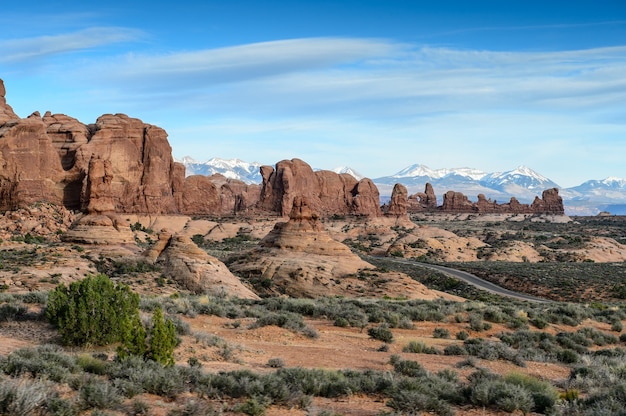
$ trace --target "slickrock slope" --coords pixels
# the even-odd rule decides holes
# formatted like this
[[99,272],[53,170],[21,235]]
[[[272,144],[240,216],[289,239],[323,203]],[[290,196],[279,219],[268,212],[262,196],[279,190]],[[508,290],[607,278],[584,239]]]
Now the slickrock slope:
[[298,196],[305,197],[312,210],[325,217],[335,214],[347,214],[371,216],[377,216],[381,214],[379,203],[379,191],[370,179],[363,179],[359,181],[349,174],[340,174],[330,171],[315,171],[306,163],[299,159],[278,161],[275,169],[270,166],[261,166],[261,173],[263,180],[260,197],[259,207],[263,210],[270,211],[282,216],[290,215],[294,199]]
[[352,253],[346,245],[332,239],[307,203],[305,198],[295,197],[289,221],[276,224],[275,228],[260,242],[258,248],[246,254],[238,261],[230,265],[232,271],[246,277],[257,280],[268,294],[284,294],[296,297],[312,297],[337,295],[378,297],[383,296],[430,299],[441,296],[401,273],[384,273],[374,270],[375,268]]
[[226,265],[196,246],[189,237],[179,234],[172,235],[163,230],[159,236],[159,241],[149,250],[145,254],[147,259],[155,261],[163,267],[163,273],[176,281],[188,290],[197,293],[210,293],[216,295],[224,294],[241,298],[258,299],[257,295],[242,284],[240,280],[230,272]]

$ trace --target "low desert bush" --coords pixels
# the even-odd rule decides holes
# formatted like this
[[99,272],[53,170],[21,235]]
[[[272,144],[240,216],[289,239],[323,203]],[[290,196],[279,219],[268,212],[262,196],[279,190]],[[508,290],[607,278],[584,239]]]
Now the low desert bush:
[[405,352],[411,353],[434,354],[440,354],[440,352],[437,348],[428,346],[423,342],[415,341],[411,341],[403,347],[402,351]]
[[373,327],[369,328],[367,332],[370,337],[377,340],[382,341],[386,343],[393,343],[393,333],[389,328],[387,324],[383,324],[377,327]]
[[448,329],[438,327],[434,329],[433,333],[433,337],[436,338],[441,338],[446,339],[450,338],[450,333]]

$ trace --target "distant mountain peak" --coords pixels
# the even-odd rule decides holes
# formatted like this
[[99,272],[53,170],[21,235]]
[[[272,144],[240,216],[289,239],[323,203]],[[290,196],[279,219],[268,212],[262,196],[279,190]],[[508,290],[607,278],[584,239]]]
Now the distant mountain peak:
[[343,174],[345,173],[349,174],[358,180],[365,178],[365,176],[360,173],[352,168],[348,166],[342,166],[340,167],[334,168],[332,171],[339,174]]
[[186,169],[186,176],[195,175],[202,175],[209,176],[218,173],[228,178],[240,180],[248,184],[261,183],[262,180],[259,169],[262,163],[255,162],[249,163],[236,158],[234,159],[223,159],[218,157],[214,157],[204,162],[199,162],[188,156],[186,156],[177,161],[183,164]]

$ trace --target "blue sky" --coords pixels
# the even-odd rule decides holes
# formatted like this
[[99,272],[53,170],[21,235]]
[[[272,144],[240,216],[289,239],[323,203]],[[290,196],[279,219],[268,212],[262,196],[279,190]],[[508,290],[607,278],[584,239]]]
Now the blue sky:
[[331,169],[345,164],[372,178],[390,175],[415,162],[434,168],[471,167],[490,172],[505,171],[524,164],[566,187],[610,176],[626,178],[626,3],[621,0],[569,1],[409,1],[395,0],[325,1],[106,1],[34,1],[3,6],[0,22],[0,76],[5,82],[8,102],[22,118],[35,111],[67,114],[89,124],[105,113],[124,113],[167,129],[175,158],[189,155],[200,161],[216,156],[270,164],[297,156],[317,168]]

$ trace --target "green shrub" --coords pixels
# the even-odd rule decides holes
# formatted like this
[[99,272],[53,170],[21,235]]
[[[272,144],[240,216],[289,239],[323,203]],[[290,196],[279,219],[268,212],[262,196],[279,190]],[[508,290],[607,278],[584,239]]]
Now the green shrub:
[[509,373],[503,378],[506,382],[520,386],[530,392],[534,402],[533,410],[540,413],[545,413],[546,411],[554,406],[559,398],[559,392],[549,382],[543,381],[531,376],[518,373]]
[[617,320],[613,322],[611,326],[611,330],[615,332],[622,332],[623,328],[623,325],[621,321],[617,321]]
[[176,330],[174,325],[171,320],[164,321],[163,312],[159,306],[154,312],[152,320],[152,331],[150,339],[150,346],[147,357],[163,365],[168,366],[174,365],[174,350],[176,346]]
[[139,296],[131,291],[129,287],[124,285],[115,285],[106,275],[100,274],[93,276],[89,276],[82,280],[71,283],[69,288],[62,284],[58,286],[50,293],[46,310],[46,316],[50,322],[58,328],[64,344],[80,346],[87,345],[107,345],[121,340],[123,333],[139,320]]
[[268,361],[267,365],[272,368],[282,368],[285,366],[285,362],[284,359],[280,358],[270,358]]
[[372,327],[367,330],[368,334],[371,338],[388,343],[393,343],[393,333],[389,328],[387,324],[382,324],[377,327]]
[[461,330],[463,331],[459,331],[456,335],[456,339],[459,340],[463,340],[463,341],[469,338],[469,333],[465,331]]
[[50,402],[58,397],[58,395],[49,382],[37,380],[19,379],[11,379],[0,381],[0,414],[4,415],[19,416],[26,416],[42,414],[41,412]]
[[436,338],[441,338],[446,339],[450,338],[450,333],[448,329],[438,327],[434,329],[433,333],[433,337]]
[[87,409],[91,408],[104,409],[112,409],[117,407],[121,402],[121,396],[115,387],[107,381],[93,379],[84,384],[79,390],[80,402],[83,408]]
[[456,344],[452,344],[447,346],[444,348],[444,355],[467,355],[467,351],[463,346]]
[[563,349],[557,353],[557,357],[558,361],[568,364],[571,364],[576,363],[580,361],[580,357],[578,353],[576,351],[569,349]]
[[438,354],[441,352],[434,347],[429,347],[423,342],[414,341],[410,341],[404,348],[403,346],[403,352],[415,353],[432,354]]

